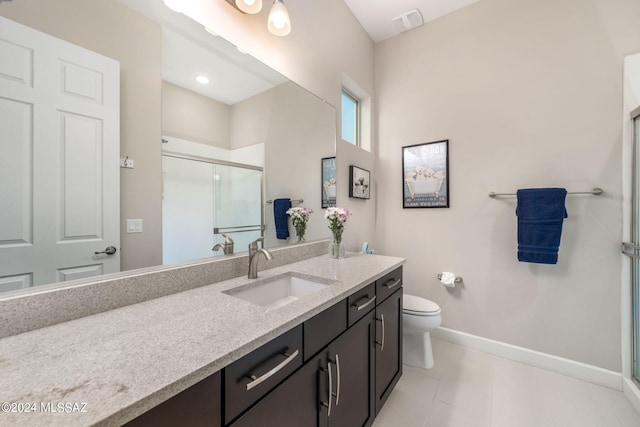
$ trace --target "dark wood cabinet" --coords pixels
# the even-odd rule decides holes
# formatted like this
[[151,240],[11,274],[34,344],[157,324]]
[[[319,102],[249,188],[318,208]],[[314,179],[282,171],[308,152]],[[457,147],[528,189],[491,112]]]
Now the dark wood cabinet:
[[345,299],[304,322],[303,327],[304,335],[303,339],[304,345],[304,360],[306,361],[317,353],[347,329],[347,300]]
[[217,427],[222,425],[221,406],[222,399],[221,382],[221,373],[217,372],[136,418],[125,425],[127,427],[178,427],[182,426],[205,427]]
[[325,353],[329,368],[333,373],[332,409],[330,415],[327,407],[322,406],[320,426],[339,427],[350,427],[371,426],[375,417],[375,403],[373,394],[375,382],[375,326],[374,311],[372,310],[332,343],[328,347]]
[[321,354],[304,363],[306,364],[278,387],[250,409],[230,426],[235,427],[310,427],[317,426],[322,388],[328,390],[323,382],[323,378],[326,374],[322,371],[326,366],[326,361]]
[[127,424],[129,427],[198,425],[242,427],[366,427],[371,425],[402,374],[402,268],[398,268],[313,317],[236,361],[217,373],[172,398]]
[[398,381],[402,373],[402,288],[400,288],[376,307],[376,385],[375,389],[376,409],[377,415]]
[[308,361],[294,374],[230,425],[234,427],[311,427],[315,426],[334,427],[347,427],[370,426],[375,416],[375,404],[373,390],[375,382],[375,327],[374,310],[367,315]]

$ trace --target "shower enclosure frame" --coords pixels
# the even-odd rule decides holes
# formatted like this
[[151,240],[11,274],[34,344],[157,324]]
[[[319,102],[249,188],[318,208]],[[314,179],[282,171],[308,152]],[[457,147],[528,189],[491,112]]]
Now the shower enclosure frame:
[[[635,385],[640,388],[640,259],[636,254],[639,248],[635,247],[634,253],[631,257],[631,276],[632,280],[631,289],[631,330],[632,334],[631,357],[631,378]],[[640,106],[631,112],[633,151],[632,182],[632,219],[631,223],[633,244],[638,245],[640,242],[640,132]]]
[[[256,224],[257,227],[255,231],[260,231],[260,236],[264,237],[265,230],[264,193],[264,167],[242,163],[235,162],[196,155],[179,153],[167,150],[162,152],[162,157],[167,157],[210,164],[251,170],[260,172],[260,225]],[[164,177],[162,180],[162,191],[164,195]],[[211,231],[215,234],[217,230],[217,226]],[[235,228],[243,229],[241,228],[248,228],[244,226],[234,227]],[[255,230],[242,230],[245,231],[253,231]],[[240,232],[239,230],[230,232]],[[239,251],[244,252],[241,248]],[[163,227],[164,225],[164,217],[163,219]]]

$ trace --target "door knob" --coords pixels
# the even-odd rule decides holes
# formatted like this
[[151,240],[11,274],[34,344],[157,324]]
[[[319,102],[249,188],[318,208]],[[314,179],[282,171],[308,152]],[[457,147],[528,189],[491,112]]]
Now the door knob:
[[117,249],[113,246],[109,246],[104,251],[98,252],[94,252],[95,255],[102,254],[112,255],[116,253],[117,251]]

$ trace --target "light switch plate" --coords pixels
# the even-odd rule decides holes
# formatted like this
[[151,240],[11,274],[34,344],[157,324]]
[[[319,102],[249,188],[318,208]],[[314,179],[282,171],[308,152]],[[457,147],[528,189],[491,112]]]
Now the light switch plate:
[[142,233],[143,231],[143,220],[141,219],[127,219],[126,222],[126,232],[129,233]]

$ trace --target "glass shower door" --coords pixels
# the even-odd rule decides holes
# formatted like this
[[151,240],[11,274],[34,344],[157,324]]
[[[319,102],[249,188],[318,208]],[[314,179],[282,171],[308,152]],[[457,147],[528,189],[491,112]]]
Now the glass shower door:
[[263,231],[262,208],[262,170],[217,164],[214,167],[214,204],[215,232],[214,243],[224,243],[223,233],[233,239],[235,252],[247,252],[249,243],[262,236]]
[[225,254],[220,250],[212,253],[213,245],[225,242],[222,233],[234,239],[234,252],[246,252],[250,242],[262,236],[263,231],[262,208],[262,169],[257,167],[169,155],[164,154],[162,163],[163,183],[163,230],[162,234],[163,250],[163,264],[169,264]]

